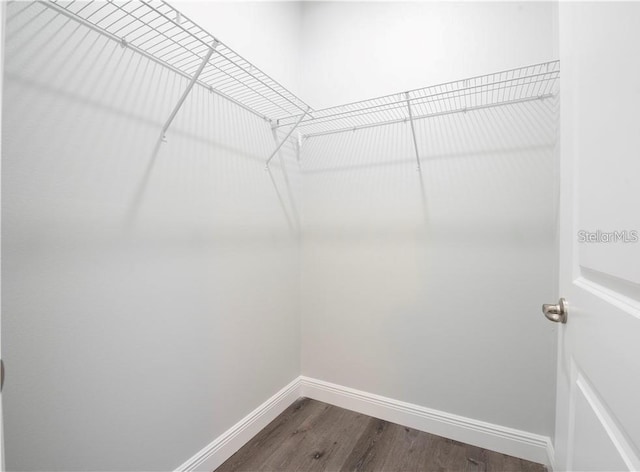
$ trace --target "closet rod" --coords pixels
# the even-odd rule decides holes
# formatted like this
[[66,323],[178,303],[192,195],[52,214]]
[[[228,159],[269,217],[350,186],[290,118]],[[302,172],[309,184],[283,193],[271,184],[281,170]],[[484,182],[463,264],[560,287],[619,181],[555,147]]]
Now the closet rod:
[[[526,77],[526,79],[534,79],[522,84],[514,83],[514,79],[505,80],[488,84],[484,84],[466,87],[453,91],[444,91],[424,96],[420,96],[412,98],[409,96],[410,92],[404,92],[404,98],[399,98],[391,102],[382,103],[371,105],[355,110],[340,111],[327,115],[323,115],[324,110],[320,110],[316,111],[315,117],[304,121],[312,122],[326,122],[339,119],[345,116],[349,117],[355,114],[360,115],[403,108],[406,102],[412,102],[416,105],[424,104],[428,104],[441,101],[449,101],[459,99],[465,97],[472,97],[477,94],[503,92],[506,90],[533,84],[541,84],[545,82],[544,76],[549,74],[538,74]],[[538,95],[527,98],[538,98]],[[496,105],[503,103],[497,102]],[[339,106],[342,108],[347,106]]]
[[[461,109],[439,112],[428,114],[413,116],[413,121],[442,116],[483,109],[493,108],[501,106],[545,99],[554,97],[556,94],[551,93],[535,97],[511,100],[495,104],[472,106]],[[400,118],[391,120],[379,122],[358,126],[353,126],[320,132],[305,134],[302,135],[304,139],[315,137],[346,132],[352,132],[357,130],[400,123],[406,123],[409,118]]]
[[[503,92],[507,89],[512,88],[546,83],[559,77],[559,70],[519,77],[515,77],[502,80],[454,89],[441,91],[434,93],[429,93],[430,89],[446,87],[452,87],[457,83],[465,83],[477,79],[483,79],[489,76],[479,76],[472,79],[464,79],[453,82],[413,90],[399,94],[398,93],[341,105],[314,111],[314,117],[308,120],[304,120],[302,124],[305,125],[309,122],[323,120],[329,121],[358,112],[362,114],[377,112],[381,108],[402,108],[407,100],[411,101],[415,104],[436,101],[451,100],[483,93]],[[279,120],[277,126],[287,126],[290,120],[296,119],[300,115],[296,115]],[[513,69],[508,71],[491,74],[491,76],[521,70]],[[541,94],[529,97],[533,99],[539,98]],[[552,63],[541,63],[534,66],[546,65]],[[411,94],[419,94],[423,94],[411,98]]]
[[420,172],[421,168],[419,153],[418,147],[412,113],[411,104],[409,97],[409,92],[406,92],[405,95],[407,99],[407,106],[413,141],[416,158],[417,163],[417,167]]
[[[299,131],[304,137],[316,136],[394,123],[410,121],[431,116],[443,115],[549,97],[555,95],[560,74],[559,61],[546,62],[470,78],[379,97],[313,111],[313,115],[305,117],[299,125]],[[289,126],[300,119],[300,115],[280,119],[276,126]]]

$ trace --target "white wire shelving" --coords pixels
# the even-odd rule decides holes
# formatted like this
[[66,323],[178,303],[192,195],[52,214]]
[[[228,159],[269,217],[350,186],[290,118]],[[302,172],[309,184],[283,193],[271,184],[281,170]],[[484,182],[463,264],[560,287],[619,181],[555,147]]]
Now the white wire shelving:
[[542,63],[403,92],[314,111],[303,117],[301,113],[278,120],[277,126],[288,128],[299,122],[297,126],[298,132],[305,138],[383,125],[417,120],[430,117],[534,100],[549,98],[558,92],[560,69],[559,60]]
[[266,161],[271,160],[285,141],[298,139],[293,132],[304,138],[402,122],[413,122],[419,119],[553,97],[558,91],[560,68],[559,61],[551,61],[469,78],[318,110],[314,110],[298,97],[163,0],[88,1],[82,0],[38,0],[41,4],[98,32],[189,79],[190,84],[163,129],[164,134],[193,85],[198,84],[224,97],[269,122],[274,130],[284,137]]
[[[560,61],[547,62],[436,85],[318,110],[314,110],[298,97],[215,37],[163,0],[37,0],[25,3],[24,11],[36,4],[45,6],[56,14],[75,21],[187,79],[188,83],[161,130],[151,158],[153,163],[172,123],[194,86],[199,85],[223,97],[266,121],[271,127],[275,148],[264,163],[290,227],[299,231],[299,217],[289,184],[285,166],[281,165],[290,202],[291,217],[268,165],[279,153],[285,142],[293,143],[298,161],[304,139],[325,135],[404,122],[410,123],[417,168],[422,169],[414,122],[426,118],[548,98],[557,94],[560,74]],[[424,191],[423,173],[419,173],[421,187]],[[17,0],[8,3],[22,3]]]
[[[291,229],[300,231],[299,217],[289,184],[285,166],[281,165],[290,202],[291,217],[268,165],[278,154],[286,142],[293,144],[298,161],[304,139],[325,135],[404,122],[410,124],[417,169],[421,171],[421,160],[414,122],[426,118],[548,98],[557,94],[560,74],[560,61],[547,62],[469,78],[318,110],[314,110],[298,97],[215,37],[163,0],[38,0],[26,3],[23,11],[35,4],[43,5],[57,14],[72,20],[173,71],[188,80],[188,84],[163,126],[153,152],[151,162],[155,160],[169,128],[194,86],[199,85],[223,97],[266,121],[271,127],[275,148],[265,161],[265,166]],[[424,194],[423,176],[419,172],[420,184]]]
[[160,0],[106,1],[93,2],[82,0],[61,1],[57,0],[45,0],[40,2],[60,14],[75,20],[100,33],[191,80],[218,94],[223,96],[249,111],[267,120],[273,121],[279,118],[303,113],[309,108],[302,100],[166,2]]

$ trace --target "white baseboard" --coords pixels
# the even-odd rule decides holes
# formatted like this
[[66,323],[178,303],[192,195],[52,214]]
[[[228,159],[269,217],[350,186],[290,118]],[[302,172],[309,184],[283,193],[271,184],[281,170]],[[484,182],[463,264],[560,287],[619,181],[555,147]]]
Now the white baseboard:
[[286,386],[225,432],[176,469],[176,472],[213,471],[218,467],[288,407],[300,397],[300,378],[296,378]]
[[307,377],[302,376],[295,379],[248,415],[176,469],[176,472],[213,471],[231,456],[270,422],[301,396],[307,397],[415,429],[546,465],[550,472],[554,471],[554,452],[552,443],[548,437],[485,422],[392,399],[374,394]]
[[415,429],[531,461],[544,464],[549,467],[550,457],[547,452],[553,450],[548,437],[472,419],[384,397],[374,394],[302,376],[300,379],[301,395],[307,397]]

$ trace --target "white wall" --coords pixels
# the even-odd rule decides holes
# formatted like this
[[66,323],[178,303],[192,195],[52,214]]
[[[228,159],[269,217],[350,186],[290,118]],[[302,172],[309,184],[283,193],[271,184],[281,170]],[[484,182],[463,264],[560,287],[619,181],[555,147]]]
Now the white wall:
[[203,28],[211,33],[250,62],[304,100],[301,89],[299,56],[301,44],[301,2],[289,1],[202,1],[179,0],[171,3]]
[[[403,124],[313,138],[305,142],[302,158],[303,209],[302,292],[302,373],[308,376],[440,410],[544,435],[554,433],[555,327],[541,316],[540,304],[554,296],[556,190],[554,155],[556,136],[557,101],[547,100],[418,121],[416,129],[422,162],[422,187],[416,165],[409,125]],[[397,7],[389,3],[313,3],[304,9],[304,83],[311,105],[322,106],[553,58],[552,11],[549,4],[403,4]],[[397,62],[392,69],[377,66]]]
[[480,420],[545,435],[553,433],[555,376],[555,327],[540,315],[540,302],[553,296],[555,199],[553,182],[556,102],[550,100],[421,121],[416,130],[422,158],[423,190],[416,167],[408,125],[396,125],[309,139],[303,152],[304,224],[302,259],[302,369],[303,375]]
[[[3,395],[8,470],[172,470],[300,374],[299,342],[297,241],[292,235],[263,162],[274,144],[266,123],[196,86],[153,161],[152,153],[161,129],[187,81],[96,34],[54,15],[40,4],[15,2],[9,5],[4,92],[2,203],[3,358],[9,374]],[[274,176],[284,192],[281,170],[273,164]]]
[[436,2],[304,2],[302,9],[301,83],[300,96],[314,108],[322,108],[407,90],[554,59],[551,14],[553,2]]
[[[8,35],[3,130],[3,353],[9,376],[4,392],[7,457],[9,470],[166,470],[177,466],[300,373],[415,403],[548,435],[553,426],[553,326],[543,321],[538,304],[551,298],[553,211],[551,176],[555,102],[550,101],[421,122],[418,127],[423,164],[424,191],[420,186],[407,127],[400,125],[308,141],[299,177],[290,166],[294,194],[303,190],[304,244],[301,257],[263,163],[274,143],[265,123],[196,87],[155,159],[150,159],[161,127],[186,82],[87,30],[43,14],[31,20],[43,7],[35,3],[11,21]],[[404,4],[397,7],[411,27],[386,4],[281,3],[183,4],[179,8],[316,108],[552,58],[546,4]],[[389,59],[403,62],[388,70],[374,65]],[[281,170],[274,165],[275,179],[284,192]],[[16,2],[9,6],[15,14],[26,5]]]

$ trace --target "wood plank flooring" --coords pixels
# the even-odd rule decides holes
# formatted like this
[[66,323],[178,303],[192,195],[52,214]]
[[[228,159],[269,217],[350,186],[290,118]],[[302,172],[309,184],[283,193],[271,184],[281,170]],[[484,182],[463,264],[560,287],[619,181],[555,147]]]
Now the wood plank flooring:
[[410,472],[453,471],[478,472],[501,471],[543,472],[547,469],[541,465],[419,431],[306,398],[301,398],[287,409],[216,470],[216,472],[254,472],[271,471],[282,472],[351,471]]

